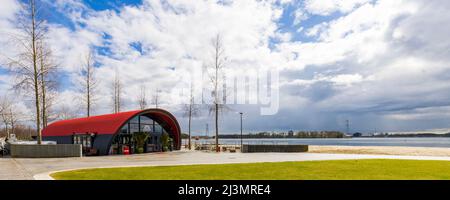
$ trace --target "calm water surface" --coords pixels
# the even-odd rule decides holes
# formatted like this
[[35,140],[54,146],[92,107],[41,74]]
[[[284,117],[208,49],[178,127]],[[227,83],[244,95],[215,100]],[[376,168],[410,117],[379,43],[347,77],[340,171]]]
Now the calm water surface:
[[[450,148],[450,138],[342,138],[338,139],[334,138],[302,139],[293,138],[289,139],[243,139],[243,144],[295,144],[318,145],[331,145],[354,146],[398,146],[421,147],[445,147]],[[225,144],[236,145],[240,144],[240,139],[219,139],[219,144]],[[207,139],[194,140],[194,138],[191,142],[201,144],[210,143],[214,143],[213,139]],[[188,140],[184,140],[182,144],[186,144]]]

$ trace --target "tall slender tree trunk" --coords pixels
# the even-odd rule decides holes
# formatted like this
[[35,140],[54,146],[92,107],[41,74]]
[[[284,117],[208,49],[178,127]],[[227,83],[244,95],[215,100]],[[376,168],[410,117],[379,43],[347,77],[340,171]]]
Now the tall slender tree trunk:
[[42,126],[44,129],[47,125],[47,115],[46,98],[45,84],[43,79],[44,79],[42,75],[41,76],[41,80],[42,84],[41,88],[43,89],[41,89],[42,95]]
[[87,97],[86,101],[87,105],[87,117],[90,117],[90,92],[91,88],[90,87],[91,71],[90,64],[90,60],[88,60],[87,67],[87,71],[86,76],[87,74],[86,83],[86,91]]
[[192,101],[189,106],[189,112],[188,127],[188,149],[191,150],[191,125],[192,109]]
[[218,112],[219,108],[217,103],[216,102],[215,108],[216,112],[215,113],[215,129],[216,135],[215,139],[216,145],[216,152],[219,152],[220,150],[219,148],[218,131],[219,133],[218,128]]
[[41,121],[40,118],[40,114],[39,93],[39,87],[38,83],[39,77],[37,65],[37,58],[36,53],[37,55],[36,46],[36,35],[35,31],[36,27],[35,16],[35,2],[34,0],[30,0],[32,23],[32,50],[32,54],[34,73],[34,84],[35,96],[36,116],[36,128],[38,136],[37,139],[37,143],[40,144],[42,143],[42,137],[40,125]]
[[116,83],[114,83],[113,99],[114,103],[114,113],[117,113],[117,97],[116,93],[117,91],[116,87]]
[[219,133],[218,122],[218,114],[219,110],[218,99],[219,101],[218,94],[218,52],[216,49],[216,66],[215,75],[216,73],[215,80],[216,78],[215,83],[215,138],[216,148],[216,152],[220,152],[219,145],[219,141],[218,137]]
[[87,99],[87,117],[90,117],[90,93],[89,88],[88,86]]
[[43,44],[41,43],[39,47],[40,59],[41,82],[42,101],[42,126],[44,129],[47,125],[47,116],[46,99],[46,86],[44,72],[44,67],[45,69],[44,62],[42,46]]
[[119,78],[118,73],[116,69],[115,75],[113,87],[114,91],[113,90],[113,94],[114,112],[116,113],[120,112],[121,104],[121,87],[120,76]]
[[9,125],[5,124],[5,128],[6,136],[9,140],[10,137],[10,133],[8,127],[8,126]]
[[[15,120],[12,118],[10,119],[12,119],[11,122],[11,134],[15,134]],[[12,112],[10,109],[10,111],[11,115],[12,115]],[[14,116],[12,116],[10,116],[12,117]]]
[[95,64],[95,60],[93,58],[92,54],[92,50],[90,49],[85,58],[85,65],[82,67],[81,72],[82,76],[84,77],[83,82],[81,82],[83,94],[83,98],[86,104],[84,108],[86,111],[86,116],[89,117],[91,116],[91,111],[92,107],[95,102],[95,95],[97,83],[95,79],[95,68],[93,65]]
[[118,80],[117,85],[117,112],[120,112],[121,108],[121,95],[120,97],[121,93],[121,85],[120,80]]

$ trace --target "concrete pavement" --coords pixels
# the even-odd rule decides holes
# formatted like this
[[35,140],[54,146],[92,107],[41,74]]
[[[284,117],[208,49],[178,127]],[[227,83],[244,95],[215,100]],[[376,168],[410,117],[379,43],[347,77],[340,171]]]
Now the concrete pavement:
[[23,169],[22,165],[18,164],[14,159],[8,158],[0,158],[0,180],[28,180],[33,179],[33,178],[32,174],[29,174],[27,170]]
[[203,164],[240,163],[267,162],[300,161],[327,160],[356,159],[403,159],[426,160],[446,160],[450,161],[450,157],[418,156],[373,155],[355,154],[336,154],[314,153],[214,153],[194,151],[174,151],[176,152],[152,153],[144,154],[126,155],[104,156],[76,158],[16,158],[0,158],[0,179],[49,179],[49,174],[56,171],[62,171],[75,169],[92,168],[117,167],[128,166],[153,166],[176,165]]

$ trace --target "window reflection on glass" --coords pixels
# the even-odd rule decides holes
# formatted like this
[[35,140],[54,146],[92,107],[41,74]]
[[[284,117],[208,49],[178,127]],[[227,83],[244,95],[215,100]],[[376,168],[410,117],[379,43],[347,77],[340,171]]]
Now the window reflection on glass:
[[159,124],[155,124],[155,131],[153,132],[161,134],[163,130],[161,126]]
[[124,134],[128,133],[128,126],[126,125],[122,127],[120,133]]
[[148,132],[152,133],[161,134],[163,130],[161,126],[150,118],[146,116],[140,116],[140,120],[138,116],[132,118],[129,122],[122,127],[120,133],[123,134],[129,133],[144,132]]
[[141,130],[144,132],[151,132],[152,130],[152,126],[148,124],[144,124],[141,126]]
[[153,120],[150,118],[146,116],[141,116],[141,120],[140,118],[142,124],[153,124]]
[[133,123],[138,123],[139,120],[138,119],[139,116],[137,116],[133,118],[128,122]]

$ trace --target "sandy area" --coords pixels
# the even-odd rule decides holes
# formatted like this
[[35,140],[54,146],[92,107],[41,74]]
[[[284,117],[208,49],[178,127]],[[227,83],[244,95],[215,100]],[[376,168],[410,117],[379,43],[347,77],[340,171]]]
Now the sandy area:
[[450,148],[441,148],[419,147],[401,147],[379,146],[316,146],[312,145],[308,147],[310,153],[329,153],[352,154],[368,154],[391,155],[398,155],[419,156],[450,156]]

